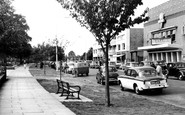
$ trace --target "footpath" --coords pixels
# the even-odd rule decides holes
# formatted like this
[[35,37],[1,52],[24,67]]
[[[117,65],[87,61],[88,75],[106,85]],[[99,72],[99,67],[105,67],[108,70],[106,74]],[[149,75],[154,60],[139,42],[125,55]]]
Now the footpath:
[[76,115],[71,110],[66,107],[59,101],[43,88],[32,76],[28,70],[30,68],[26,68],[26,69],[22,66],[18,67],[14,70],[8,70],[7,73],[7,79],[4,84],[1,85],[0,90],[0,115]]

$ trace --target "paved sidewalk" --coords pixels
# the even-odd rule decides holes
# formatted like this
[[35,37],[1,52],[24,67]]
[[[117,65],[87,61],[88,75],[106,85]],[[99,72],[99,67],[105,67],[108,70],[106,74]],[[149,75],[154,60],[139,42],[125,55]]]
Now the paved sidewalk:
[[8,70],[7,75],[8,75],[7,80],[0,88],[0,115],[76,115],[72,111],[67,108],[60,102],[49,93],[37,82],[35,78],[32,77],[28,70],[28,68],[24,69],[23,65],[19,67],[14,70]]

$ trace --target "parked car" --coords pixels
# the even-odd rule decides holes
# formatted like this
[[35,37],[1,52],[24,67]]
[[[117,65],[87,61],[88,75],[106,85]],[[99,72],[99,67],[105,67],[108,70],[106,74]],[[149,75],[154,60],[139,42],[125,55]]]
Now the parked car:
[[118,70],[121,64],[119,63],[114,62],[116,61],[109,61],[109,66],[115,66]]
[[173,76],[180,80],[181,80],[185,79],[185,62],[177,62],[175,63],[168,63],[167,66],[169,73],[168,72],[167,78],[170,78],[168,77]]
[[80,74],[82,74],[80,75],[86,74],[87,77],[89,74],[89,68],[88,63],[84,62],[78,62],[74,64],[74,68],[72,72],[72,74],[73,74],[78,77]]
[[72,72],[74,68],[75,63],[74,62],[71,62],[67,63],[68,67],[66,71],[67,73],[72,74]]
[[15,69],[15,65],[11,64],[12,63],[7,63],[6,65],[6,69]]
[[[117,72],[117,70],[115,66],[113,66],[109,65],[109,82],[111,82],[118,83],[118,79],[117,79],[119,75]],[[99,83],[103,85],[105,85],[105,73],[106,75],[105,70],[105,66],[101,66],[99,69],[98,74],[97,72],[96,77],[97,83]]]
[[156,66],[153,61],[141,61],[139,64],[139,66],[150,66],[155,68],[156,70]]
[[131,67],[136,67],[140,64],[137,62],[127,62],[126,64],[122,64],[120,67],[120,69],[125,70]]
[[90,68],[93,68],[98,69],[100,67],[97,61],[92,61],[90,64]]
[[158,74],[157,76],[157,71],[152,67],[147,66],[143,66],[141,67],[132,67],[126,70],[124,75],[120,75],[118,78],[119,84],[121,88],[121,90],[125,90],[123,89],[127,88],[135,91],[136,94],[141,94],[142,91],[149,90],[157,90],[161,92],[162,92],[163,89],[168,87],[167,80],[165,76],[163,75],[159,76]]

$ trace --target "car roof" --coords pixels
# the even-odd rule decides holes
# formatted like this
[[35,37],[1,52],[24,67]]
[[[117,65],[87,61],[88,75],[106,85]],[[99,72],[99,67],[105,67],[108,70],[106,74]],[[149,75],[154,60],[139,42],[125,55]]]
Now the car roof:
[[129,69],[139,70],[140,69],[155,69],[155,68],[148,66],[141,66],[137,67],[130,67]]

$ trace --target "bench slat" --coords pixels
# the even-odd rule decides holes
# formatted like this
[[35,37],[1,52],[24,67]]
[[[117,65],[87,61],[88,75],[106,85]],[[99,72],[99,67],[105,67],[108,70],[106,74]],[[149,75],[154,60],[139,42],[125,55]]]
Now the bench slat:
[[[57,79],[57,81],[58,89],[56,93],[61,93],[61,96],[64,96],[64,93],[68,93],[67,94],[66,100],[67,98],[68,100],[69,96],[74,96],[73,93],[77,93],[78,94],[77,99],[80,99],[79,96],[81,89],[81,87],[77,85],[75,86],[73,86],[71,85],[67,82],[60,80]],[[74,87],[78,88],[76,89],[74,89]],[[59,91],[62,90],[62,92]]]

